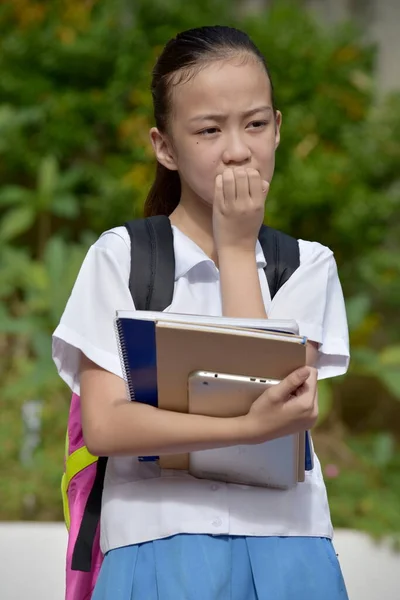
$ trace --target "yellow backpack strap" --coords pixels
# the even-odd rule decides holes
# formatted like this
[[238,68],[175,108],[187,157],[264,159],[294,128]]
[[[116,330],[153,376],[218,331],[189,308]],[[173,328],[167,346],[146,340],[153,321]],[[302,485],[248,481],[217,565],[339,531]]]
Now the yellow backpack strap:
[[68,456],[68,434],[67,436],[66,442],[65,469],[61,483],[61,488],[63,504],[64,518],[68,530],[70,526],[70,513],[68,499],[68,490],[71,480],[80,472],[97,461],[98,458],[89,453],[85,445]]

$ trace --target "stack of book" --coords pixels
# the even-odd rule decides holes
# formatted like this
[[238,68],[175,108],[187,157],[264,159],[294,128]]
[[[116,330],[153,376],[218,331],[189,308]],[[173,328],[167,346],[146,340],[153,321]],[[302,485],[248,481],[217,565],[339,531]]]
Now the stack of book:
[[[224,389],[223,381],[219,379],[219,393],[209,400],[208,391],[195,398],[190,396],[199,388],[190,384],[194,377],[198,380],[204,372],[213,373],[216,379],[231,375],[260,384],[266,380],[279,381],[298,368],[305,365],[307,339],[299,335],[296,321],[238,319],[144,311],[118,311],[116,317],[116,330],[123,370],[127,384],[129,398],[133,401],[146,403],[165,410],[206,414],[223,417],[236,416],[247,411],[255,397],[249,391],[249,386],[238,383],[237,393],[232,393],[232,382]],[[306,469],[311,468],[312,458],[308,431],[259,444],[207,450],[184,454],[155,457],[141,457],[141,460],[158,460],[161,468],[184,470],[197,477],[250,485],[265,486],[286,489],[304,481]]]

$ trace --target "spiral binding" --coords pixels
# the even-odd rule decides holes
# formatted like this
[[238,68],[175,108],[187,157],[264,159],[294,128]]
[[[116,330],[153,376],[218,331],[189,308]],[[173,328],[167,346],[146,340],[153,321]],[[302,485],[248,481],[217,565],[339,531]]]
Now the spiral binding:
[[123,373],[127,391],[128,396],[133,402],[135,399],[135,393],[129,365],[127,349],[126,350],[125,342],[122,325],[120,320],[116,318],[115,322],[115,326],[117,341],[118,351],[121,364],[123,368]]
[[[122,326],[121,321],[117,318],[115,321],[115,327],[119,357],[123,368],[123,373],[128,397],[133,401],[135,401],[135,393],[132,379],[129,367],[128,355],[127,350],[125,344],[125,340]],[[159,457],[157,456],[139,456],[137,458],[139,462],[156,462]]]

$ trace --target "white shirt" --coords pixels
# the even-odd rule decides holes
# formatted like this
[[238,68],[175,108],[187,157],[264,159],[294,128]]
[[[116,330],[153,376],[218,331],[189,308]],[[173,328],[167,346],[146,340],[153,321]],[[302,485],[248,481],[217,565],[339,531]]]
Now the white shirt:
[[[284,491],[200,480],[180,471],[161,470],[156,463],[139,463],[136,457],[109,457],[105,478],[101,519],[101,548],[104,553],[113,548],[166,537],[180,533],[203,533],[219,535],[276,536],[333,536],[326,491],[319,462],[315,455],[313,470],[306,473],[306,480],[292,489]],[[133,310],[134,306],[128,285],[130,270],[130,238],[124,226],[104,233],[88,251],[63,315],[53,337],[53,357],[60,375],[74,392],[79,393],[79,364],[81,352],[101,367],[121,377],[122,372],[114,329],[115,310]],[[261,246],[257,242],[256,257],[265,307],[269,318],[293,319],[297,321],[301,334],[320,344],[318,364],[319,379],[343,374],[347,369],[349,357],[348,332],[343,296],[332,251],[318,243],[299,240],[300,266],[272,300],[263,268],[266,263]],[[179,230],[173,226],[176,267],[173,302],[166,311],[221,316],[221,305],[219,273],[215,265],[199,247]]]

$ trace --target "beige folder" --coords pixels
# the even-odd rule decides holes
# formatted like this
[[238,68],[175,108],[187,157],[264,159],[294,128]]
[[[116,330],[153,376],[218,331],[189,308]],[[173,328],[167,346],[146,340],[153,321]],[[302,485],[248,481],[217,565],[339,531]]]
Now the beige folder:
[[[300,336],[251,330],[201,326],[157,321],[156,329],[158,406],[163,409],[181,412],[188,412],[188,378],[192,372],[199,370],[273,379],[282,379],[298,368],[306,364],[306,346],[304,338]],[[160,456],[159,464],[163,468],[189,470],[189,454]],[[304,434],[299,434],[299,481],[304,481],[305,447]]]

